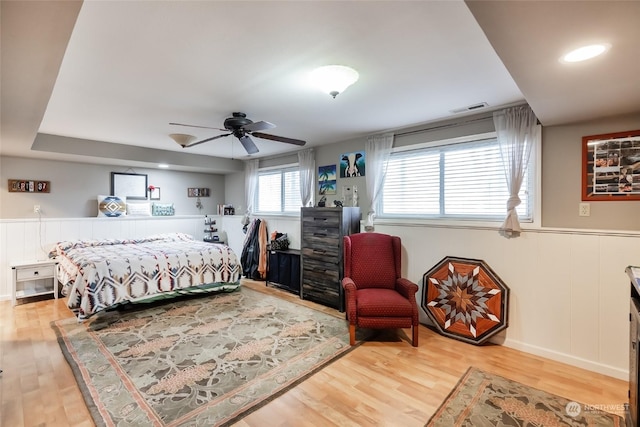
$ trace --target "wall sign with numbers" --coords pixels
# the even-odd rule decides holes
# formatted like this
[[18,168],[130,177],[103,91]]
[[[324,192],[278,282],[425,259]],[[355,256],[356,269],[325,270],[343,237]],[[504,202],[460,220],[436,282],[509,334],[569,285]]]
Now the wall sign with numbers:
[[9,179],[8,182],[8,192],[18,192],[41,193],[50,193],[50,181],[29,180]]

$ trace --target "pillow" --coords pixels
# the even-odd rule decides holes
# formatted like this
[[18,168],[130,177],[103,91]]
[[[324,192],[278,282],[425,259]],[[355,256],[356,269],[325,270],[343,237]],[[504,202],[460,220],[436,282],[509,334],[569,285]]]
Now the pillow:
[[98,211],[98,217],[120,217],[126,215],[126,202],[119,197],[115,196],[97,195]]
[[127,199],[126,206],[127,215],[134,216],[151,216],[151,205],[149,201],[134,201]]
[[155,216],[171,216],[175,215],[175,211],[174,204],[172,203],[153,203],[152,208],[152,215]]

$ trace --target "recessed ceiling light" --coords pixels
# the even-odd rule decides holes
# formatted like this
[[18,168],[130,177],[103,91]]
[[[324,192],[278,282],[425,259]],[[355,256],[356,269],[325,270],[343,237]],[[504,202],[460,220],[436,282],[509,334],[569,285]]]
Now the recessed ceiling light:
[[592,45],[584,46],[574,50],[564,55],[559,61],[566,63],[571,63],[584,61],[593,58],[602,54],[606,52],[610,48],[610,44],[594,44]]
[[161,168],[169,168],[169,165],[167,164],[158,164],[158,167]]

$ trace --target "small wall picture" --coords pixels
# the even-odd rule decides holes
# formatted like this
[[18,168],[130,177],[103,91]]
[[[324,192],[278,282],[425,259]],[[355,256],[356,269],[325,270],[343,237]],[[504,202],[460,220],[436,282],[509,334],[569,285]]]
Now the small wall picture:
[[188,188],[188,197],[209,197],[210,195],[210,189],[208,188]]
[[365,176],[365,151],[358,151],[360,152],[347,153],[340,155],[340,177],[343,178]]
[[152,186],[150,185],[148,189],[149,190],[150,200],[160,200],[160,188],[158,187]]
[[319,194],[322,195],[328,194],[329,195],[335,195],[337,191],[336,169],[336,165],[329,165],[325,166],[320,166],[318,169],[318,178]]

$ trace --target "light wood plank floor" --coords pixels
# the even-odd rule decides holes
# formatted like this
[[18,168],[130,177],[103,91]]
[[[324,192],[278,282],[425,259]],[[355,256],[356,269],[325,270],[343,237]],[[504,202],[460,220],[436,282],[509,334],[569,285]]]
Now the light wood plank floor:
[[[410,330],[389,331],[355,349],[297,386],[235,424],[242,427],[319,426],[423,426],[469,366],[474,366],[570,399],[592,405],[620,405],[627,401],[628,386],[626,382],[496,345],[478,347],[443,337],[421,325],[419,348],[410,346]],[[92,421],[71,371],[62,354],[50,325],[50,321],[73,316],[61,299],[35,302],[12,307],[9,301],[0,302],[0,368],[5,371],[0,376],[0,427],[39,426],[93,426]],[[266,286],[261,282],[245,281],[246,286],[304,304],[338,316],[345,316],[334,310],[299,299],[294,295]]]

